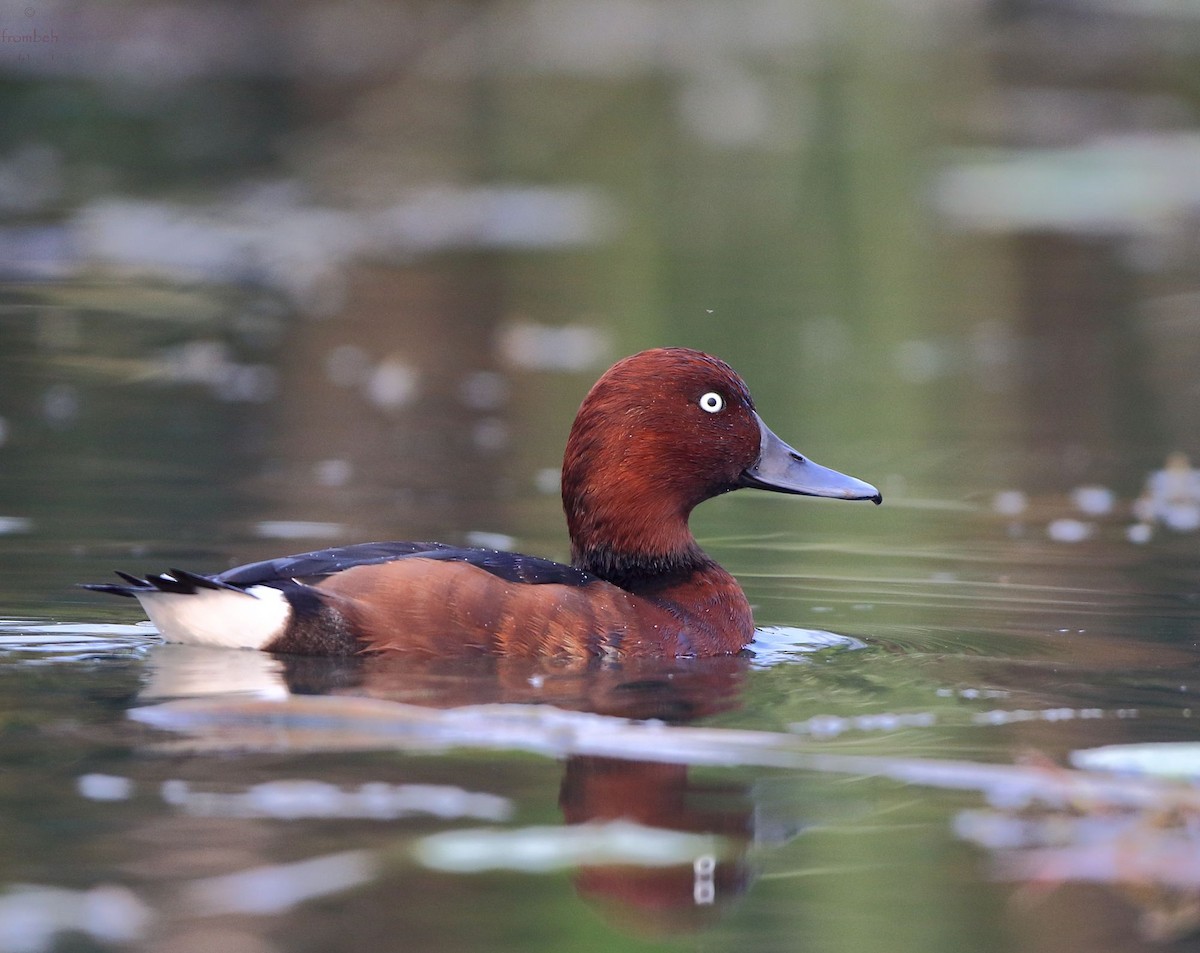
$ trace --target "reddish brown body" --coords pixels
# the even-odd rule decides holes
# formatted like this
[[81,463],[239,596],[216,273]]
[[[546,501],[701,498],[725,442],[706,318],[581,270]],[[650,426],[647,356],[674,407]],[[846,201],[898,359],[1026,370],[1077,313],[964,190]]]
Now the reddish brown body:
[[[177,570],[140,579],[121,573],[127,585],[97,585],[90,588],[139,598],[166,638],[209,644],[250,646],[283,653],[323,655],[393,652],[437,656],[479,653],[518,658],[571,659],[722,655],[740,651],[754,636],[750,607],[737,581],[701,551],[687,526],[691,510],[702,501],[743,486],[787,493],[882,501],[875,487],[812,463],[777,438],[759,418],[745,383],[725,362],[690,349],[664,348],[640,353],[615,364],[593,387],[581,405],[566,446],[562,476],[563,503],[572,545],[570,567],[531,557],[431,543],[368,543],[264,561],[208,577]],[[254,621],[244,639],[187,608],[213,605]]]
[[378,566],[364,566],[343,571],[318,584],[330,603],[343,613],[366,649],[373,651],[403,651],[433,656],[460,653],[479,653],[567,660],[589,657],[632,658],[654,655],[712,655],[736,652],[752,638],[753,624],[748,603],[734,578],[714,564],[685,582],[644,598],[599,579],[584,585],[550,584],[533,585],[509,581],[469,563],[448,563],[407,557]]

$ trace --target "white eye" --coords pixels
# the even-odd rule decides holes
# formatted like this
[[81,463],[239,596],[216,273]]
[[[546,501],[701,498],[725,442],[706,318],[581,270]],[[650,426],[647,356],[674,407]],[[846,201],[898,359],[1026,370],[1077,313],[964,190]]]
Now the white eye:
[[714,392],[707,392],[700,397],[698,402],[700,407],[708,413],[716,414],[725,408],[725,401],[721,394]]

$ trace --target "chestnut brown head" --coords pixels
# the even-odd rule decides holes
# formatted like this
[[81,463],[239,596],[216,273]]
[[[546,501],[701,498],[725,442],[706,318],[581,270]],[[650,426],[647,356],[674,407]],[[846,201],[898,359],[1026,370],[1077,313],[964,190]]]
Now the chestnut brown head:
[[788,493],[880,501],[875,487],[810,462],[774,435],[759,418],[746,384],[725,362],[698,351],[678,347],[648,350],[618,362],[594,385],[582,404],[568,440],[563,467],[563,498],[576,564],[588,565],[587,553],[598,548],[669,561],[672,555],[697,550],[686,523],[696,504],[730,490],[748,486]]

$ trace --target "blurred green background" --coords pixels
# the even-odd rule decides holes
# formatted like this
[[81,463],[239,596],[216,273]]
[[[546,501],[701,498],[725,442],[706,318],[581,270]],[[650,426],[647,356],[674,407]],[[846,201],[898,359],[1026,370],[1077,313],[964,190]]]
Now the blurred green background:
[[[240,516],[376,524],[390,535],[514,528],[525,517],[497,514],[494,504],[550,487],[566,428],[586,386],[610,360],[648,345],[682,344],[717,352],[743,371],[774,429],[818,458],[917,497],[1020,488],[1059,493],[1082,481],[1110,482],[1129,495],[1168,450],[1195,448],[1200,182],[1200,13],[1188,6],[1097,3],[654,2],[650,0],[543,0],[539,2],[86,3],[33,1],[0,10],[0,308],[0,502],[13,519],[105,538],[129,498],[166,523],[148,536],[177,536],[192,522]],[[196,485],[187,505],[155,510],[164,468]]]

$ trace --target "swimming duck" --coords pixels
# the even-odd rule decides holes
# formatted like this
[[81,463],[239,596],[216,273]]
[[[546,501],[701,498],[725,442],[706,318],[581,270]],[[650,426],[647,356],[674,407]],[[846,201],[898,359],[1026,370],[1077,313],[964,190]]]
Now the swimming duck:
[[883,502],[875,486],[812,462],[778,438],[759,417],[746,384],[724,361],[692,349],[658,348],[623,359],[608,370],[586,395],[572,426],[565,450],[561,486],[571,545],[571,565],[533,556],[430,542],[374,542],[332,548],[253,563],[210,575],[174,569],[141,578],[117,571],[124,584],[89,584],[85,588],[137,599],[165,640],[305,655],[407,652],[431,657],[473,654],[552,659],[712,656],[738,652],[754,637],[750,605],[736,579],[702,551],[687,526],[690,513],[698,503],[744,486],[780,493]]

